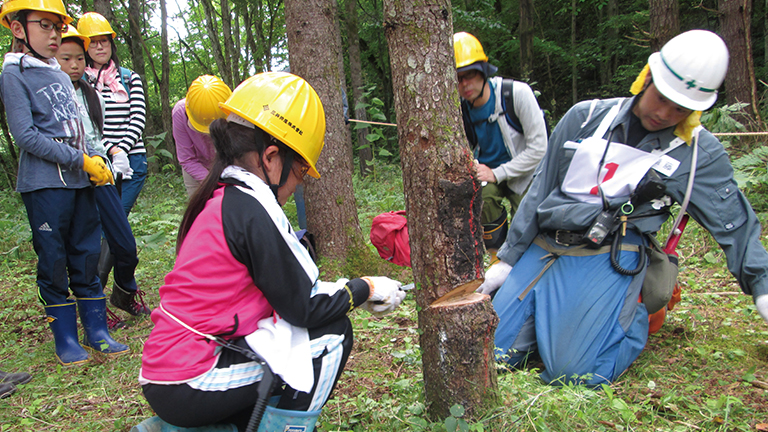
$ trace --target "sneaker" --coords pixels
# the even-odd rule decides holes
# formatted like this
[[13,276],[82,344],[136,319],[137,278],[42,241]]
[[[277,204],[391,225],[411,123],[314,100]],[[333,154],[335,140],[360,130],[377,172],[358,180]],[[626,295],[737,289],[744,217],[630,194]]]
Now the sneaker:
[[150,310],[146,305],[144,299],[143,293],[140,289],[135,292],[127,292],[114,283],[112,292],[110,296],[110,303],[114,306],[129,313],[134,316],[146,315],[150,315]]

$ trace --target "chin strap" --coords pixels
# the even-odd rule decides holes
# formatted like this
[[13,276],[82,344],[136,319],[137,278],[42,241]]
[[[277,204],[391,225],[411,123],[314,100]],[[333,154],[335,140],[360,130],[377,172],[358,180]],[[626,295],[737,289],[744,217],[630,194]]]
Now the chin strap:
[[[267,184],[278,202],[279,204],[278,194],[278,190],[286,183],[293,165],[294,157],[294,152],[289,150],[284,152],[282,171],[279,183],[276,185],[272,183],[263,163],[262,166],[262,170]],[[258,140],[259,131],[257,128],[255,140]],[[267,146],[265,143],[265,149]]]
[[[23,26],[24,31],[25,35],[25,39],[15,38],[17,40],[28,49],[31,54],[36,58],[43,61],[47,61],[48,59],[42,56],[36,51],[31,46],[26,39],[28,39],[28,25],[27,21],[26,16],[22,17],[24,18],[20,17],[19,21]],[[23,72],[22,61],[19,62],[20,71]]]
[[483,86],[479,95],[470,102],[470,107],[473,108],[475,107],[474,103],[483,96],[485,88],[488,82],[488,78],[484,76],[484,82]]

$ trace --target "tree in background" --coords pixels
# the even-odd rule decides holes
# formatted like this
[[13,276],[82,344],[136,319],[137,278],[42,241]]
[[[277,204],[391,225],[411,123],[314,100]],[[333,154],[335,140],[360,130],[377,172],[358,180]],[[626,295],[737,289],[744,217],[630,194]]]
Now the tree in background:
[[460,118],[458,92],[452,43],[453,27],[449,0],[396,1],[384,0],[384,27],[389,47],[400,153],[414,278],[418,288],[415,295],[419,310],[420,341],[427,406],[432,417],[439,420],[448,417],[453,404],[461,404],[471,417],[498,403],[493,337],[498,320],[489,297],[473,292],[480,283],[472,283],[483,276],[483,246],[480,219],[482,189],[474,174],[473,159],[468,147]]
[[665,43],[680,33],[679,16],[678,0],[649,0],[649,7],[650,37],[650,47],[653,52],[659,51]]
[[728,72],[725,83],[728,104],[733,104],[739,102],[748,103],[750,109],[748,116],[739,116],[738,120],[746,125],[752,122],[762,123],[758,106],[756,83],[754,72],[751,38],[751,22],[752,0],[718,0],[718,10],[720,14],[720,34],[727,44],[730,56]]
[[357,254],[368,250],[365,246],[357,214],[357,208],[352,186],[353,166],[349,133],[343,118],[342,90],[344,83],[344,72],[341,53],[341,43],[336,0],[286,0],[285,9],[291,72],[303,78],[312,85],[322,101],[326,116],[325,146],[317,165],[322,177],[318,179],[306,179],[305,194],[307,214],[307,229],[315,235],[318,253],[324,257],[345,262],[350,254]]
[[[368,120],[365,105],[363,98],[363,85],[364,85],[360,52],[360,40],[358,32],[358,23],[357,0],[345,0],[345,18],[347,34],[349,65],[349,72],[352,91],[349,99],[350,115],[353,118],[364,122]],[[372,163],[373,157],[372,149],[366,138],[368,131],[368,127],[361,127],[356,129],[359,164],[359,171],[362,176],[366,176],[371,170],[369,164]]]

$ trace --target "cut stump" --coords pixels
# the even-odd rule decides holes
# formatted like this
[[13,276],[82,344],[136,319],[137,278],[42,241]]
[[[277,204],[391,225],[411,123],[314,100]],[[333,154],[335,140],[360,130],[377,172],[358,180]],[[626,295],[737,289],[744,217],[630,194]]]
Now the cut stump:
[[490,296],[474,292],[483,280],[475,280],[458,287],[438,299],[419,314],[419,328],[424,330],[420,340],[423,364],[432,366],[424,369],[426,400],[430,401],[429,414],[433,419],[442,420],[449,416],[451,405],[460,404],[466,411],[465,417],[470,417],[498,405],[497,382],[494,355],[494,336],[498,321]]

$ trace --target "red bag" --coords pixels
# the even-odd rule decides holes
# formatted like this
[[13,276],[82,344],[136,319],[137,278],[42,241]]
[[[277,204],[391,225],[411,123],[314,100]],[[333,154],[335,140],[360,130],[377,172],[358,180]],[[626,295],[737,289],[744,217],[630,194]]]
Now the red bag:
[[370,234],[370,239],[381,257],[397,265],[402,266],[410,267],[411,265],[409,238],[407,223],[405,216],[405,211],[394,211],[380,214],[373,219]]

